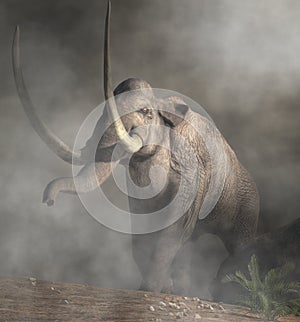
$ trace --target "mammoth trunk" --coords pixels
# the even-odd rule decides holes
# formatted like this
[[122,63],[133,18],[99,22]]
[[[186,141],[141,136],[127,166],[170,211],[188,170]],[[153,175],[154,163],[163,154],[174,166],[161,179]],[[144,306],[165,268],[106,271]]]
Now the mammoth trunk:
[[69,193],[85,193],[93,190],[100,186],[109,176],[111,173],[113,168],[116,166],[117,162],[112,162],[108,163],[102,162],[92,163],[82,168],[76,177],[67,177],[59,178],[55,179],[49,183],[44,191],[43,198],[43,202],[49,206],[53,205],[57,197],[60,192]]

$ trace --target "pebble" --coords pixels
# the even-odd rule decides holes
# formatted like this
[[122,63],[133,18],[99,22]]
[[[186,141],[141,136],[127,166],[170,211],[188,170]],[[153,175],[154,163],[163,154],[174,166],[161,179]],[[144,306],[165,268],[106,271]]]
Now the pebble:
[[181,305],[185,307],[186,309],[190,310],[190,308],[183,302],[179,302],[179,305]]
[[32,285],[35,286],[36,286],[37,281],[36,278],[30,277],[29,280],[30,280]]
[[201,316],[199,314],[195,314],[195,319],[201,319]]
[[173,302],[169,302],[169,305],[171,308],[180,309],[180,306]]
[[160,300],[159,305],[160,305],[164,307],[166,307],[167,306],[165,302],[161,301]]
[[176,318],[179,319],[184,317],[184,316],[183,312],[177,312],[176,314]]
[[153,312],[155,311],[155,308],[152,306],[151,307],[150,305],[149,310]]

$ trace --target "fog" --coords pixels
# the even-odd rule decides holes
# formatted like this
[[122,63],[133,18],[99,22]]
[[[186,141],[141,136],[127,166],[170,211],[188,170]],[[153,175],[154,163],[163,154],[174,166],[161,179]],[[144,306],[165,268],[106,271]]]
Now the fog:
[[[274,230],[298,217],[299,202],[300,138],[299,126],[300,118],[299,102],[300,98],[300,39],[299,0],[255,0],[249,1],[181,0],[112,0],[112,25],[111,35],[113,79],[116,86],[121,80],[131,76],[144,78],[154,87],[174,90],[190,97],[205,108],[235,151],[239,159],[254,177],[260,193],[261,205],[259,233]],[[19,23],[21,30],[21,50],[24,74],[27,86],[40,116],[54,132],[71,145],[81,124],[90,111],[103,101],[102,82],[102,49],[106,0],[60,0],[50,1],[26,0],[1,0],[0,5],[1,72],[0,165],[1,190],[0,195],[0,253],[1,259],[0,276],[32,276],[49,280],[95,284],[102,287],[137,288],[141,277],[131,255],[130,236],[116,233],[95,222],[88,214],[76,196],[61,195],[54,207],[50,208],[41,203],[43,188],[55,177],[71,175],[71,167],[55,156],[39,138],[29,124],[16,93],[11,64],[11,45],[15,26]],[[178,260],[178,265],[184,273],[177,276],[184,281],[186,293],[209,297],[208,283],[227,254],[220,241],[212,236],[207,235],[199,238],[195,245],[187,244]]]

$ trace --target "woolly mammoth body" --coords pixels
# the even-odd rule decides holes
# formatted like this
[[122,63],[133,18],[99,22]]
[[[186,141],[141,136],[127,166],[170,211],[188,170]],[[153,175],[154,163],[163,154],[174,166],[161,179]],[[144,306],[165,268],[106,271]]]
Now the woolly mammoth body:
[[[44,192],[44,202],[52,206],[59,192],[82,193],[94,190],[107,180],[116,165],[123,164],[127,169],[128,189],[131,193],[129,200],[130,211],[134,214],[144,214],[162,211],[163,216],[163,229],[133,236],[133,256],[141,272],[143,280],[141,288],[154,291],[172,291],[172,282],[170,275],[170,267],[179,249],[190,237],[206,232],[218,234],[231,254],[255,235],[258,216],[258,194],[252,178],[239,162],[235,154],[210,119],[193,111],[183,99],[176,96],[158,97],[146,81],[134,78],[123,81],[113,92],[111,83],[109,53],[109,29],[110,3],[106,19],[106,26],[104,60],[104,88],[107,101],[103,114],[99,120],[92,136],[81,151],[74,152],[49,130],[37,116],[25,87],[20,63],[19,42],[19,29],[16,30],[13,48],[13,65],[17,89],[27,115],[36,131],[49,147],[60,157],[67,162],[84,166],[75,178],[58,178],[49,183]],[[147,187],[148,198],[137,198],[135,194]],[[219,196],[214,204],[208,196],[214,195],[211,186],[218,191]],[[152,175],[153,167],[163,170],[164,175]],[[99,129],[106,127],[105,132],[99,138]]]

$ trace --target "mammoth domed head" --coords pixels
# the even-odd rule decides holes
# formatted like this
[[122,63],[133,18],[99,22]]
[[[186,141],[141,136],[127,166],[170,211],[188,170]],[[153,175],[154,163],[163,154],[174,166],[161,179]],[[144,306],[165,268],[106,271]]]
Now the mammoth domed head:
[[[150,84],[144,80],[137,78],[128,78],[120,83],[114,90],[113,94],[113,98],[117,112],[123,128],[130,137],[136,135],[141,141],[142,145],[139,150],[135,151],[141,153],[152,153],[155,149],[153,145],[149,145],[147,142],[157,141],[157,138],[152,138],[153,134],[150,131],[149,125],[158,125],[163,123],[163,121],[159,114],[159,110],[158,107],[159,101],[155,96]],[[101,118],[103,122],[101,126],[107,128],[100,141],[100,147],[107,147],[116,144],[120,139],[120,135],[118,131],[116,122],[112,122],[110,102],[107,102]]]
[[[145,155],[151,155],[157,151],[158,146],[161,146],[168,133],[168,128],[175,126],[182,121],[187,110],[187,106],[180,98],[174,97],[161,98],[155,96],[155,92],[149,83],[142,79],[136,78],[128,78],[120,83],[115,89],[113,93],[113,100],[120,122],[113,122],[111,100],[108,100],[104,109],[100,122],[99,127],[106,129],[101,138],[98,146],[100,149],[112,146],[116,144],[122,140],[122,136],[118,132],[118,127],[120,124],[123,129],[123,136],[131,137],[137,137],[141,142],[141,146],[133,152]],[[95,139],[99,139],[99,136],[95,135]]]
[[116,96],[122,93],[130,91],[139,90],[146,96],[150,97],[148,98],[152,98],[154,97],[152,88],[150,84],[146,81],[142,79],[138,78],[128,78],[120,83],[115,89],[114,91],[114,95]]
[[153,112],[157,104],[151,85],[143,79],[135,78],[128,78],[120,83],[114,90],[114,99],[121,117],[128,113],[141,111],[143,109],[146,115],[148,109],[148,117]]

